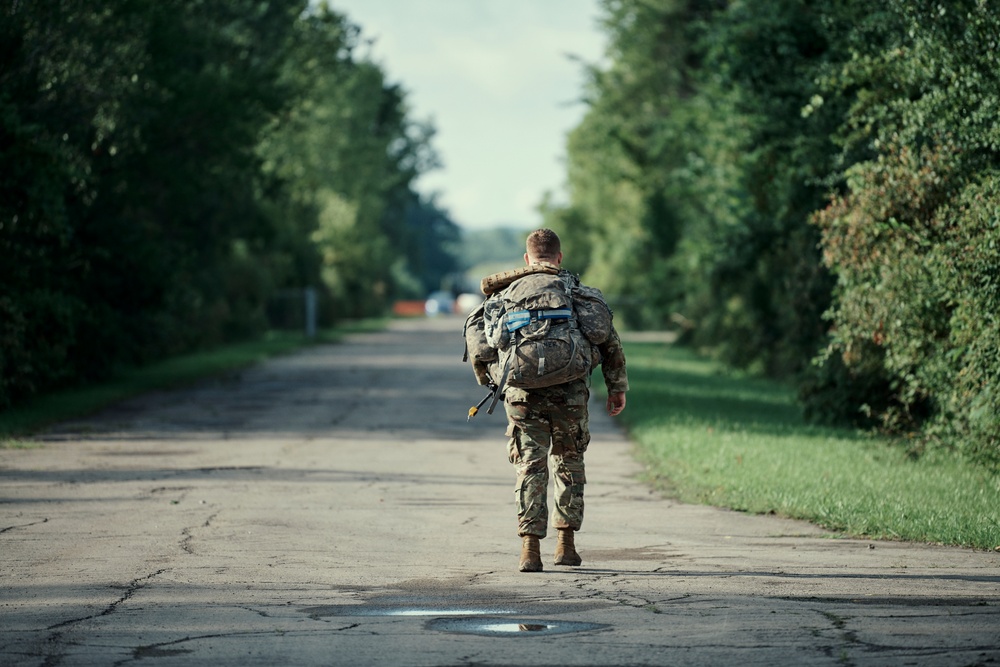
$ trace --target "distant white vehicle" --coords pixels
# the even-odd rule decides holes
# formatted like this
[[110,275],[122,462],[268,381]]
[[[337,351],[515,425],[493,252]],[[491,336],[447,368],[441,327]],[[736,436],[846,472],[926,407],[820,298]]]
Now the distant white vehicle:
[[483,300],[483,296],[472,293],[463,293],[458,296],[456,304],[456,309],[459,314],[467,315],[477,308]]
[[455,300],[450,292],[438,291],[430,294],[425,303],[425,312],[428,316],[432,316],[452,314],[455,312]]

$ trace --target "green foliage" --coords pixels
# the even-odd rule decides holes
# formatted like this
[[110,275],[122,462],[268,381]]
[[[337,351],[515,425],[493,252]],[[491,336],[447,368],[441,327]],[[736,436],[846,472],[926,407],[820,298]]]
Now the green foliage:
[[266,305],[277,290],[323,284],[326,317],[380,313],[402,282],[434,278],[437,267],[456,263],[446,248],[458,234],[453,222],[409,188],[415,176],[435,165],[430,128],[409,118],[403,89],[386,83],[380,67],[355,53],[360,30],[324,5],[314,7],[301,0],[206,2],[122,2],[106,5],[71,1],[7,3],[0,14],[0,242],[0,409],[47,389],[109,377],[118,366],[151,361],[173,353],[260,335],[266,326]]
[[984,0],[891,0],[885,3],[784,0],[745,2],[607,0],[602,3],[609,42],[606,66],[592,68],[588,114],[567,140],[569,205],[542,204],[546,219],[581,256],[587,280],[606,289],[629,325],[679,327],[685,341],[734,367],[798,381],[807,416],[821,422],[874,426],[908,436],[912,454],[932,446],[957,447],[990,467],[998,465],[996,309],[996,178],[1000,148],[1000,77],[996,53],[1000,15]]
[[[380,67],[357,56],[360,31],[324,2],[296,24],[294,48],[281,76],[297,96],[283,116],[275,118],[260,147],[267,173],[288,184],[287,199],[281,203],[281,215],[312,242],[308,245],[288,247],[289,254],[317,252],[316,261],[297,261],[306,274],[295,276],[298,283],[320,280],[337,312],[353,317],[384,312],[391,299],[422,286],[421,292],[437,289],[443,275],[456,267],[453,245],[459,229],[433,201],[420,198],[409,189],[414,177],[438,164],[429,144],[434,130],[409,118],[403,89],[387,83]],[[288,235],[287,241],[301,244],[301,235]]]
[[290,2],[261,5],[245,1],[213,7],[203,3],[120,3],[107,9],[73,1],[61,3],[14,3],[5,8],[3,26],[12,33],[2,75],[2,170],[17,175],[0,186],[0,290],[6,316],[0,323],[6,344],[0,368],[0,406],[62,383],[106,377],[117,364],[148,360],[166,352],[220,340],[230,328],[226,288],[234,238],[258,235],[256,139],[267,118],[281,106],[284,92],[275,83],[275,60],[302,5]]
[[995,50],[988,43],[1000,32],[1000,18],[981,2],[892,2],[888,4],[904,27],[895,41],[846,65],[826,82],[834,93],[846,86],[864,87],[846,120],[845,145],[869,145],[875,156],[848,168],[845,192],[814,218],[823,233],[824,260],[837,273],[837,302],[829,315],[834,325],[831,349],[855,375],[876,372],[889,379],[888,401],[877,407],[864,404],[870,396],[855,397],[889,432],[914,434],[915,450],[934,444],[959,449],[996,470],[1000,465],[1000,414],[996,394],[1000,372],[997,353],[998,197],[998,168],[1000,164],[1000,123],[994,115],[1000,89]]
[[434,196],[427,199],[415,197],[407,208],[405,216],[404,251],[406,271],[419,287],[419,293],[400,293],[401,297],[420,298],[436,290],[458,289],[464,257],[461,251],[463,244],[463,235],[455,223],[451,220],[447,211],[439,206]]
[[949,322],[949,343],[940,362],[943,372],[934,377],[933,388],[941,406],[931,432],[942,439],[955,437],[959,446],[975,459],[986,462],[995,469],[1000,469],[1000,347],[997,343],[1000,339],[1000,173],[992,171],[979,182],[967,186],[941,217],[956,221],[949,229],[938,260],[947,283],[950,302],[954,305]]
[[579,127],[568,138],[570,207],[563,209],[544,202],[542,209],[547,225],[556,230],[564,240],[568,269],[583,273],[586,282],[600,286],[623,322],[632,326],[656,326],[664,324],[667,307],[677,295],[677,274],[666,260],[674,252],[680,233],[681,218],[670,200],[670,174],[684,159],[683,129],[663,121],[679,108],[688,89],[683,66],[688,43],[683,20],[686,10],[682,2],[625,0],[604,2],[606,29],[609,35],[610,66],[606,69],[590,68],[591,83],[585,94],[592,107]]
[[694,216],[685,232],[690,238],[676,259],[686,277],[683,301],[678,306],[694,325],[693,342],[735,366],[787,377],[801,370],[825,334],[821,316],[829,301],[831,281],[820,265],[816,233],[803,222],[822,201],[824,179],[832,167],[837,150],[829,137],[838,120],[836,99],[804,116],[801,111],[816,95],[815,74],[845,47],[835,39],[852,14],[824,12],[819,5],[792,0],[774,0],[764,3],[734,3],[713,15],[702,30],[703,69],[698,76],[700,94],[706,97],[696,130],[699,141],[691,169],[698,178],[688,196],[712,203]]
[[650,478],[684,501],[705,503],[756,513],[772,513],[808,520],[836,532],[854,536],[921,541],[994,549],[1000,541],[1000,476],[954,457],[936,454],[914,459],[892,441],[845,430],[815,427],[802,422],[791,389],[775,382],[736,376],[688,351],[665,346],[626,343],[631,388],[627,408],[622,416],[639,446]]
[[[838,306],[831,314],[836,326],[831,347],[856,375],[886,374],[890,387],[873,395],[883,405],[862,407],[877,416],[881,426],[893,432],[912,432],[923,428],[935,439],[964,449],[976,458],[996,467],[1000,461],[1000,414],[993,390],[1000,378],[996,348],[998,296],[998,178],[995,172],[955,193],[956,153],[927,148],[917,158],[904,149],[856,167],[850,193],[816,216],[824,231],[824,249],[838,273]],[[872,393],[855,394],[854,400],[868,400]]]
[[815,75],[835,51],[829,38],[850,18],[847,10],[834,22],[800,0],[771,0],[765,3],[659,2],[606,2],[605,9],[611,65],[593,72],[590,112],[568,141],[571,206],[547,209],[549,223],[587,253],[586,278],[606,290],[632,326],[682,326],[693,342],[732,364],[784,376],[803,368],[825,334],[821,316],[828,303],[831,281],[820,264],[816,231],[804,223],[809,213],[822,204],[823,182],[838,151],[830,136],[840,105],[831,103],[804,118],[801,110],[816,93]]

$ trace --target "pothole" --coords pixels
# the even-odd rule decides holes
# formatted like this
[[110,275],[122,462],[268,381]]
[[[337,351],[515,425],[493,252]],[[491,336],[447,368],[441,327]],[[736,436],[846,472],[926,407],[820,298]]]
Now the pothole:
[[415,580],[395,585],[393,589],[381,592],[362,589],[341,591],[352,593],[360,598],[357,603],[344,603],[302,607],[298,611],[317,621],[333,618],[352,618],[356,624],[405,624],[412,628],[412,620],[419,621],[425,631],[493,637],[530,637],[599,631],[612,627],[605,624],[555,619],[580,618],[576,614],[585,609],[605,608],[606,602],[594,600],[555,604],[530,600],[509,591],[480,589],[472,593],[462,586],[463,582],[432,580]]
[[610,626],[594,623],[566,621],[556,621],[533,619],[513,619],[488,617],[436,618],[427,622],[427,628],[434,631],[495,637],[502,636],[542,636],[602,630]]

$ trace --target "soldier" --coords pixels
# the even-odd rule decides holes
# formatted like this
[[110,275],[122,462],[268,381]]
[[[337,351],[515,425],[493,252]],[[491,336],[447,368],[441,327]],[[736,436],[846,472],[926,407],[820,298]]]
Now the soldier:
[[[554,561],[556,565],[577,566],[583,562],[575,548],[574,533],[581,528],[584,508],[584,455],[590,440],[588,419],[589,379],[588,375],[552,386],[528,389],[508,385],[504,389],[504,406],[508,418],[509,458],[517,473],[515,497],[522,548],[519,567],[520,572],[542,572],[539,541],[547,535],[547,489],[550,464],[555,478],[554,508],[550,519],[558,534]],[[625,408],[628,385],[624,355],[619,337],[611,322],[610,313],[598,291],[590,289],[598,298],[607,318],[606,340],[596,345],[608,394],[606,408],[609,415],[616,416]],[[527,266],[547,263],[558,269],[558,275],[569,284],[580,287],[578,279],[560,266],[563,258],[559,237],[552,230],[540,229],[528,235],[524,259]],[[577,311],[585,313],[588,305],[574,302]]]

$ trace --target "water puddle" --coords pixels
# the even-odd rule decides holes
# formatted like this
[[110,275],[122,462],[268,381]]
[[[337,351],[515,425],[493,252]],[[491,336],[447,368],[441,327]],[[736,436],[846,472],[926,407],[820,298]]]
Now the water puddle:
[[595,623],[564,621],[551,621],[531,619],[513,620],[484,617],[476,618],[435,618],[427,623],[428,629],[435,631],[496,637],[501,636],[537,636],[601,630],[610,626]]
[[494,596],[476,601],[465,600],[465,605],[448,595],[404,595],[385,596],[362,604],[338,604],[310,607],[298,609],[315,621],[333,617],[406,618],[423,618],[423,627],[428,631],[494,637],[531,637],[598,631],[611,627],[604,624],[585,622],[543,619],[553,610],[547,607],[506,604],[503,596]]

